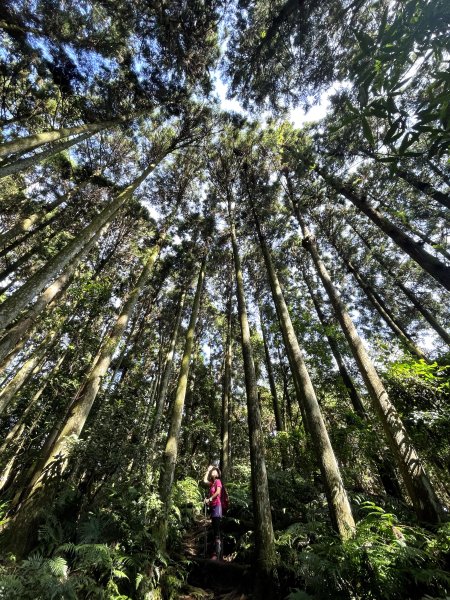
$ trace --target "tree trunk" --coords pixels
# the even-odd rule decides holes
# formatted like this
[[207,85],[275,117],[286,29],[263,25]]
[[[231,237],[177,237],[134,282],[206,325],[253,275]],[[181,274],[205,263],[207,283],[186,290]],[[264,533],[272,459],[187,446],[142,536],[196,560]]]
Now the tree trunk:
[[364,292],[371,303],[389,327],[398,338],[403,346],[413,355],[428,362],[428,358],[416,345],[402,325],[391,312],[379,294],[372,288],[367,279],[362,276],[350,260],[342,253],[333,240],[330,240],[332,245],[343,261],[348,270],[355,278],[360,287]]
[[[36,326],[38,318],[43,311],[53,302],[61,298],[66,291],[68,287],[80,261],[87,256],[92,248],[104,232],[104,228],[97,232],[94,236],[69,265],[64,273],[57,278],[47,289],[42,292],[35,303],[21,318],[17,323],[8,329],[0,340],[0,362],[13,351],[17,344],[25,335],[28,331],[30,337]],[[1,365],[0,373],[5,366]]]
[[[305,269],[303,269],[303,276],[307,286],[319,319],[323,327],[330,347],[337,363],[341,377],[348,391],[353,408],[362,420],[368,421],[368,416],[365,410],[362,402],[340,352],[336,338],[329,332],[331,324],[327,321],[317,298],[312,289],[311,283]],[[392,465],[387,456],[380,456],[375,450],[371,452],[370,456],[377,470],[381,482],[387,494],[402,500],[402,494]]]
[[96,123],[90,123],[77,126],[48,131],[37,134],[34,134],[0,144],[0,158],[4,156],[21,152],[28,152],[44,144],[62,139],[71,136],[86,133],[92,135],[102,130],[116,126],[120,123],[131,119],[117,119]]
[[[0,252],[0,257],[9,252],[28,238],[28,235],[36,232],[52,222],[58,213],[58,209],[61,204],[70,200],[74,193],[86,186],[91,179],[88,179],[75,188],[71,190],[67,193],[60,196],[52,202],[44,206],[42,210],[31,214],[22,219],[7,231],[0,235],[0,248],[4,249]],[[17,242],[18,243],[6,248],[4,246],[21,234],[27,234]]]
[[49,333],[44,340],[17,372],[0,393],[0,414],[3,414],[17,393],[34,373],[37,373],[44,359],[45,353],[50,345],[52,344],[60,330],[58,329]]
[[415,294],[400,281],[393,269],[388,266],[381,257],[378,252],[374,251],[371,244],[369,242],[350,221],[347,221],[372,255],[386,272],[391,276],[394,282],[417,310],[425,319],[428,323],[447,345],[450,345],[450,335],[438,322],[432,314],[415,295]]
[[43,161],[54,156],[75,145],[76,145],[92,136],[95,132],[92,133],[88,132],[66,141],[57,143],[52,147],[38,153],[34,154],[30,157],[20,159],[0,167],[0,179],[4,178],[27,169],[35,166],[39,164]]
[[59,474],[63,472],[67,466],[70,443],[79,438],[101,385],[102,380],[106,374],[115,351],[120,341],[132,315],[140,294],[147,284],[152,273],[154,264],[159,254],[162,242],[166,233],[160,235],[159,240],[150,252],[145,265],[135,285],[128,295],[117,319],[109,334],[103,342],[86,380],[82,385],[70,407],[64,421],[64,425],[44,458],[46,464],[34,474],[28,497],[32,496],[44,483],[43,478],[44,472],[49,470],[53,463],[58,463],[57,468]]
[[314,164],[314,169],[330,186],[349,200],[370,219],[416,262],[435,279],[448,290],[450,290],[450,268],[445,265],[439,260],[423,249],[422,246],[407,235],[393,223],[386,218],[376,209],[372,207],[366,197],[354,189],[348,184],[327,172],[324,168]]
[[447,194],[436,189],[429,183],[420,179],[418,176],[411,172],[397,167],[396,166],[393,172],[417,190],[435,200],[443,205],[447,208],[450,208],[450,196]]
[[316,396],[291,320],[289,313],[270,253],[263,235],[257,214],[249,193],[257,234],[265,263],[273,299],[276,308],[285,344],[292,361],[294,380],[297,381],[306,418],[307,428],[312,440],[312,444],[319,463],[323,479],[331,519],[333,526],[343,540],[353,535],[355,526],[350,506],[341,476],[339,468]]
[[165,358],[163,372],[157,398],[155,415],[148,433],[149,444],[150,452],[155,447],[155,439],[163,412],[166,401],[170,378],[172,373],[175,351],[176,346],[183,313],[186,296],[186,290],[182,290],[178,305],[178,309],[174,328],[167,353]]
[[[29,426],[26,423],[28,417],[35,407],[45,390],[49,382],[58,371],[67,354],[67,350],[59,359],[51,371],[46,377],[44,382],[32,398],[25,410],[15,424],[10,430],[0,448],[0,456],[11,456],[2,473],[1,477],[0,490],[2,491],[9,487],[12,482],[16,479],[18,472],[15,468],[15,464],[21,450],[26,442],[30,437],[45,412],[45,408],[40,409]],[[9,446],[14,443],[14,452],[11,454]]]
[[[267,372],[272,399],[277,434],[285,432],[285,427],[283,418],[281,412],[280,405],[275,380],[269,348],[267,339],[267,335],[261,307],[259,307],[259,312],[263,341],[266,363]],[[282,469],[286,470],[288,466],[288,462],[285,444],[283,438],[279,443]]]
[[175,397],[171,412],[168,435],[163,455],[159,483],[159,492],[163,507],[163,514],[161,520],[161,528],[159,532],[159,541],[163,550],[166,546],[168,521],[171,504],[172,489],[178,453],[178,449],[182,418],[187,389],[191,357],[194,343],[195,328],[200,307],[200,303],[205,275],[207,253],[205,252],[198,275],[196,288],[189,325],[186,334],[184,350],[182,358]]
[[156,165],[152,162],[135,181],[128,186],[110,203],[70,242],[55,256],[51,259],[18,290],[4,301],[0,308],[0,330],[6,328],[45,286],[57,276],[60,271],[70,263],[90,241],[94,235],[106,225],[129,199],[137,188],[154,169]]
[[375,410],[381,421],[391,450],[396,460],[402,477],[417,514],[420,519],[434,523],[439,522],[443,513],[440,503],[421,464],[419,457],[410,440],[399,416],[391,402],[378,374],[367,353],[362,341],[341,300],[319,255],[315,239],[301,222],[304,237],[303,245],[310,253],[336,314],[367,387]]
[[[247,401],[248,424],[250,443],[251,476],[254,513],[256,563],[258,582],[256,592],[256,598],[269,598],[273,596],[272,585],[272,577],[276,562],[274,539],[267,475],[265,461],[265,454],[261,418],[258,399],[256,377],[246,305],[242,270],[232,211],[231,200],[228,196],[228,212],[235,270],[237,300],[241,332],[241,340]],[[267,595],[263,596],[265,587]]]
[[229,457],[230,459],[230,410],[231,388],[232,365],[233,349],[232,326],[232,294],[233,278],[230,270],[229,286],[227,308],[227,324],[225,344],[224,367],[222,382],[221,415],[221,450],[220,463],[222,479],[227,483],[230,471]]
[[330,348],[337,364],[340,375],[345,386],[347,388],[351,403],[355,411],[361,418],[365,419],[367,414],[358,392],[349,373],[339,349],[338,341],[330,331],[331,324],[326,318],[323,312],[317,297],[314,293],[312,289],[311,283],[305,269],[303,269],[303,276],[320,322],[322,326]]

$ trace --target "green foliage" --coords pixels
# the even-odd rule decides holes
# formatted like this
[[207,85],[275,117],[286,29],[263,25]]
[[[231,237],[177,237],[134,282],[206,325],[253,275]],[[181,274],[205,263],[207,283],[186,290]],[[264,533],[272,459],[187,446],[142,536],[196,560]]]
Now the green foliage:
[[392,375],[403,379],[416,378],[434,386],[440,392],[450,392],[450,365],[446,364],[439,364],[435,361],[430,363],[422,359],[418,360],[410,359],[406,361],[392,363],[389,368]]
[[[415,526],[401,525],[395,516],[372,502],[364,502],[359,509],[365,516],[358,522],[355,536],[343,543],[325,527],[316,523],[301,523],[293,525],[278,534],[277,544],[282,560],[283,568],[289,568],[301,582],[307,593],[317,600],[331,600],[337,597],[350,600],[400,600],[404,598],[419,599],[427,593],[443,599],[450,589],[450,578],[444,567],[449,557],[449,524],[442,525],[435,534]],[[297,592],[293,592],[291,598],[297,598]]]

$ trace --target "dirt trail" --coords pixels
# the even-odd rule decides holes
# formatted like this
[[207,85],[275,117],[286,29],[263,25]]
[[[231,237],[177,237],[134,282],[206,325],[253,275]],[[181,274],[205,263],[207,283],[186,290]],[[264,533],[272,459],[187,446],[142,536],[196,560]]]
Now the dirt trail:
[[224,554],[222,560],[212,560],[208,557],[211,555],[212,534],[209,518],[201,515],[196,518],[195,524],[186,534],[183,541],[184,555],[191,563],[186,589],[179,597],[180,600],[250,600],[251,580],[251,569],[249,565],[244,565],[234,561],[234,554],[229,552],[227,545],[226,536],[224,536]]

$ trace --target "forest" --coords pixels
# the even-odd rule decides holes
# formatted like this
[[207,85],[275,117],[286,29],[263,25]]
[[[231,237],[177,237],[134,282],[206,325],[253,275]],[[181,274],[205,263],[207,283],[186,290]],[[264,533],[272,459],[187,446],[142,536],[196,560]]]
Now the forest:
[[1,600],[446,600],[450,595],[450,161],[450,2],[437,0],[1,0],[0,23],[0,596]]

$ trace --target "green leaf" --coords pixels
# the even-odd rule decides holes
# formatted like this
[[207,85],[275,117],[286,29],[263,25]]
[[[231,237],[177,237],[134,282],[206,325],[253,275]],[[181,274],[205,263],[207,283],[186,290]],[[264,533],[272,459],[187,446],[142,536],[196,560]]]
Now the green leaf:
[[366,139],[371,146],[374,146],[375,144],[374,136],[369,123],[366,117],[362,116],[361,118],[363,130],[364,135]]

